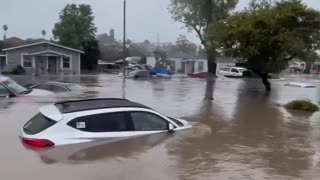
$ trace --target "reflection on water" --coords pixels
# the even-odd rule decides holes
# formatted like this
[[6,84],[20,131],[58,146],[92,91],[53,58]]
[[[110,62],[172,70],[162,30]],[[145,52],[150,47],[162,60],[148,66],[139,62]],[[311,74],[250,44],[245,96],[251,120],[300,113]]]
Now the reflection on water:
[[[128,80],[124,83],[122,79],[112,75],[101,75],[97,76],[71,76],[67,77],[53,76],[35,78],[34,81],[61,80],[66,80],[79,83],[87,89],[80,93],[62,94],[51,97],[39,98],[14,98],[0,104],[0,121],[7,126],[1,133],[0,140],[6,146],[0,150],[0,178],[17,180],[22,179],[60,179],[135,179],[140,180],[159,179],[238,179],[318,179],[320,168],[320,128],[319,113],[311,114],[285,110],[281,105],[295,99],[305,98],[316,102],[320,101],[320,88],[312,89],[293,88],[284,86],[287,82],[296,81],[304,81],[311,82],[319,87],[320,83],[318,79],[306,77],[290,77],[284,80],[274,80],[272,94],[265,94],[264,89],[259,80],[246,80],[222,78],[217,80],[214,87],[214,101],[202,101],[207,88],[205,80],[181,78],[174,78],[170,80],[156,79],[142,81]],[[140,138],[112,143],[98,142],[53,148],[45,151],[30,151],[21,146],[17,137],[20,126],[36,113],[39,106],[51,102],[68,99],[91,98],[95,97],[124,97],[145,104],[170,116],[183,118],[193,122],[194,128],[187,131]],[[19,169],[19,174],[15,173],[14,169]],[[32,169],[37,169],[37,173],[32,173]],[[22,80],[21,76],[16,78]]]

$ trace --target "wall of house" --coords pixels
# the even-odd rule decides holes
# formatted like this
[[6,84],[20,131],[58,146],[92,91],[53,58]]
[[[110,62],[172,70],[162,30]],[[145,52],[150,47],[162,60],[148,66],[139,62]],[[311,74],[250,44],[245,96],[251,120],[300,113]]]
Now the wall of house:
[[[186,74],[194,72],[207,72],[208,70],[208,66],[207,68],[208,63],[206,59],[192,59],[184,60],[180,58],[172,58],[171,60],[175,61],[175,67],[176,65],[175,72],[176,73],[182,73]],[[201,69],[201,65],[202,63],[202,67]]]
[[[22,56],[23,54],[27,54],[44,51],[49,50],[53,51],[70,56],[71,64],[71,68],[69,69],[61,69],[60,64],[62,64],[62,62],[58,60],[59,61],[58,70],[59,72],[59,69],[61,73],[68,74],[80,74],[81,70],[81,60],[80,53],[62,48],[54,46],[47,44],[41,44],[33,46],[16,49],[11,50],[6,52],[7,54],[7,62],[8,64],[6,66],[5,71],[10,71],[16,67],[18,65],[22,65]],[[26,72],[30,74],[34,74],[35,72],[35,68],[33,67],[31,68],[25,68]]]

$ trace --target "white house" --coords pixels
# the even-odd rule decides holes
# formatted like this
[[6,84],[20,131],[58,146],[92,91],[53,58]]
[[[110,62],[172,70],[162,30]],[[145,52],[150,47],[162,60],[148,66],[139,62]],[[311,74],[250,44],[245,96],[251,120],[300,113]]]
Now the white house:
[[[189,58],[191,59],[185,58],[168,58],[171,63],[171,65],[167,67],[167,69],[171,69],[174,73],[179,73],[186,74],[203,72],[207,72],[208,70],[208,64],[207,59],[203,59]],[[235,64],[236,64],[234,59],[224,58],[217,58],[217,72],[221,67],[228,66],[235,66]],[[151,56],[147,57],[147,64],[148,64],[154,67],[156,63],[155,57]]]

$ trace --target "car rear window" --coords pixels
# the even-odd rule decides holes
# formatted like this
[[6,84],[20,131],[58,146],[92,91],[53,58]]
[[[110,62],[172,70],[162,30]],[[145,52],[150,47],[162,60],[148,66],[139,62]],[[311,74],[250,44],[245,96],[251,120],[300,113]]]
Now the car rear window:
[[36,115],[31,119],[31,120],[24,125],[23,129],[26,134],[33,135],[39,133],[52,126],[57,123],[54,121],[44,116],[40,113]]

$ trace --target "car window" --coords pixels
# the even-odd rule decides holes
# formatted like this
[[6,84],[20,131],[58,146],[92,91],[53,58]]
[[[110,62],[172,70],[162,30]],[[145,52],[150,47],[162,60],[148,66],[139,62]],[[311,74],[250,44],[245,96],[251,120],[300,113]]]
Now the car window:
[[167,130],[168,128],[168,122],[164,119],[160,117],[157,115],[145,112],[133,112],[129,114],[131,114],[131,118],[136,131],[152,131],[163,130]]
[[68,91],[63,87],[58,85],[46,84],[43,84],[36,86],[33,88],[39,89],[46,90],[58,93],[61,92],[63,92]]
[[132,127],[129,122],[130,122],[127,114],[125,113],[108,113],[104,114],[100,114],[81,117],[75,119],[69,122],[68,125],[74,128],[82,131],[98,133],[105,132],[115,132],[128,131],[132,130]]
[[52,126],[57,123],[54,121],[44,116],[40,113],[36,115],[28,122],[26,124],[23,128],[23,129],[26,134],[33,135],[39,133]]
[[173,121],[180,127],[184,126],[183,123],[176,119],[171,117],[167,117]]
[[33,88],[39,89],[51,91],[51,86],[49,85],[38,85]]
[[58,93],[60,92],[64,92],[69,91],[67,89],[61,86],[57,85],[51,85],[51,91]]
[[77,84],[75,84],[69,83],[71,84],[66,84],[65,86],[72,91],[80,91],[81,90],[81,86]]
[[238,70],[242,73],[247,70],[245,69],[240,69]]
[[238,70],[233,68],[232,70],[231,68],[231,72],[235,73],[239,73],[239,71]]

